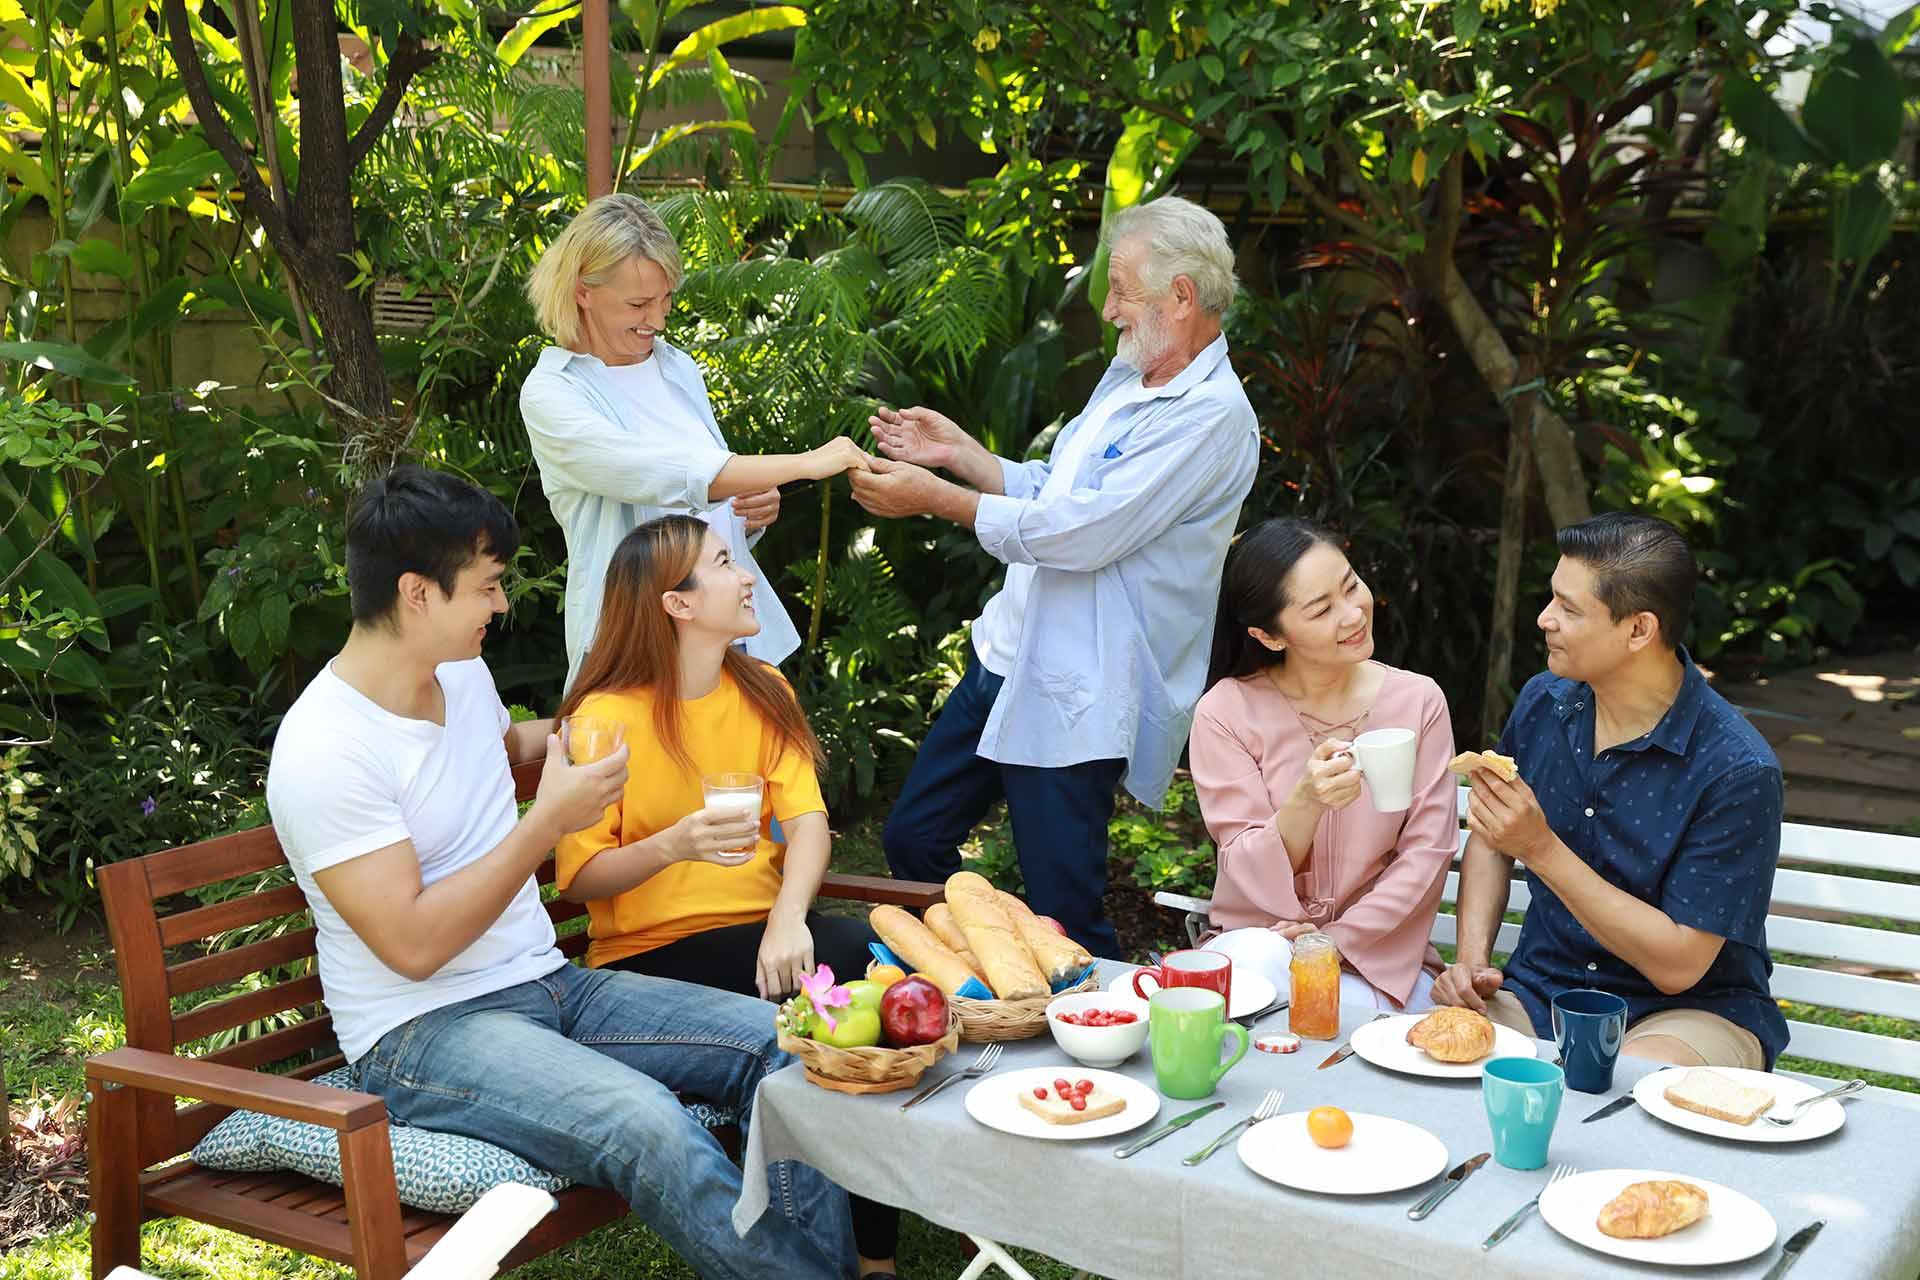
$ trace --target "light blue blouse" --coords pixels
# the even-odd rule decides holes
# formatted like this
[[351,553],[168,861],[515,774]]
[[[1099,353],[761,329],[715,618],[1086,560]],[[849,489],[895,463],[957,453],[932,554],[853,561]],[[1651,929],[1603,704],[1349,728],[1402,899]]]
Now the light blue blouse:
[[[1041,495],[1053,463],[1001,461],[1005,495],[982,495],[974,529],[982,547],[1002,562],[1036,569],[1019,621],[1016,655],[980,740],[979,755],[1002,763],[1054,767],[1113,757],[1129,761],[1124,785],[1142,803],[1159,805],[1183,749],[1207,669],[1220,570],[1258,464],[1258,420],[1229,361],[1223,335],[1169,383],[1106,418],[1067,491]],[[1088,403],[1090,410],[1137,371],[1115,360]],[[1090,417],[1085,409],[1056,438],[1053,456],[1067,456],[1066,444]]]

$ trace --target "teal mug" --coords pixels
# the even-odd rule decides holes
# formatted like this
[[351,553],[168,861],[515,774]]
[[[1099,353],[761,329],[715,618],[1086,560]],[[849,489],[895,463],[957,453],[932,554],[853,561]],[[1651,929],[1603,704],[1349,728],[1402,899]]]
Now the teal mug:
[[1506,1057],[1489,1060],[1483,1067],[1482,1084],[1483,1101],[1492,1133],[1493,1156],[1501,1165],[1518,1170],[1540,1169],[1546,1164],[1548,1147],[1565,1091],[1565,1077],[1561,1066],[1536,1058]]
[[[1243,1058],[1250,1042],[1246,1028],[1226,1019],[1226,1000],[1218,991],[1195,987],[1167,987],[1155,992],[1149,1000],[1149,1040],[1158,1090],[1168,1098],[1197,1099],[1211,1095],[1223,1075]],[[1226,1062],[1220,1060],[1222,1041],[1227,1035],[1237,1042],[1237,1049]]]

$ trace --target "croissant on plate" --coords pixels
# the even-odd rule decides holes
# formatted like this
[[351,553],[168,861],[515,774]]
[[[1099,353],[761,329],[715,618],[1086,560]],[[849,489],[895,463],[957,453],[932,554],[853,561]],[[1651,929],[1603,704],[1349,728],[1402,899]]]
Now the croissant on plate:
[[1610,1237],[1624,1239],[1646,1239],[1666,1236],[1703,1219],[1708,1214],[1708,1195],[1701,1187],[1680,1180],[1654,1180],[1630,1184],[1600,1209],[1596,1224],[1599,1231]]
[[1423,1050],[1437,1061],[1457,1064],[1477,1061],[1491,1052],[1495,1041],[1494,1025],[1483,1015],[1461,1007],[1443,1007],[1435,1010],[1409,1029],[1406,1036],[1407,1042]]

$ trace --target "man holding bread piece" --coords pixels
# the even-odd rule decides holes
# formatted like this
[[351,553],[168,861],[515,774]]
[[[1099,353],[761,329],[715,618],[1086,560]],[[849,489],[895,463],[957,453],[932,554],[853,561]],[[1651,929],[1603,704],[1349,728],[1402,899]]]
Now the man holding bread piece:
[[852,476],[855,500],[878,517],[933,515],[973,530],[982,548],[1008,565],[1005,583],[973,624],[969,668],[930,728],[884,830],[884,846],[896,876],[940,881],[960,869],[959,846],[996,800],[1006,800],[1028,900],[1096,955],[1117,956],[1119,943],[1100,905],[1106,881],[1107,829],[1118,783],[1146,805],[1159,805],[1183,748],[1205,677],[1219,572],[1258,462],[1258,422],[1229,360],[1220,321],[1235,293],[1234,254],[1218,217],[1185,199],[1168,197],[1126,209],[1112,220],[1105,320],[1119,328],[1117,355],[1082,413],[1060,429],[1048,461],[1022,463],[996,456],[946,416],[928,408],[882,409],[870,422],[881,454],[867,476]]
[[[1496,757],[1473,762],[1468,842],[1460,876],[1457,961],[1434,983],[1435,1002],[1470,1007],[1531,1035],[1552,1036],[1551,1000],[1563,991],[1597,987],[1629,1003],[1624,1054],[1679,1065],[1769,1069],[1788,1041],[1786,1023],[1769,991],[1770,959],[1764,927],[1780,845],[1782,774],[1767,742],[1707,682],[1680,643],[1698,580],[1695,559],[1677,529],[1653,517],[1614,512],[1560,530],[1552,599],[1539,617],[1549,665],[1520,692],[1497,749],[1517,765],[1517,778]],[[1517,860],[1524,867],[1531,901],[1505,972],[1489,964]]]

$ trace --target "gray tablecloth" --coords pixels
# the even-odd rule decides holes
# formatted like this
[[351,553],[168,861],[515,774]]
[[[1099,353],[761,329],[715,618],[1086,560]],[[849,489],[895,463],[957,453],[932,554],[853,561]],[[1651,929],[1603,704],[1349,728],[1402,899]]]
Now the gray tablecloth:
[[[1478,1081],[1430,1080],[1385,1071],[1356,1056],[1327,1071],[1315,1070],[1332,1046],[1309,1041],[1292,1056],[1251,1052],[1220,1084],[1227,1107],[1124,1162],[1111,1152],[1132,1137],[1047,1142],[1006,1135],[975,1122],[963,1108],[970,1080],[903,1114],[899,1104],[912,1094],[849,1097],[810,1086],[795,1065],[764,1081],[753,1110],[735,1227],[744,1232],[767,1206],[769,1161],[804,1160],[852,1191],[906,1209],[936,1223],[1031,1249],[1114,1280],[1210,1280],[1277,1271],[1361,1280],[1412,1275],[1523,1280],[1673,1274],[1660,1268],[1623,1262],[1573,1244],[1533,1216],[1500,1246],[1483,1254],[1478,1242],[1544,1185],[1548,1171],[1518,1172],[1489,1161],[1424,1222],[1411,1222],[1404,1211],[1434,1183],[1387,1195],[1348,1197],[1302,1193],[1266,1181],[1243,1166],[1229,1144],[1196,1169],[1179,1162],[1256,1106],[1266,1089],[1285,1088],[1287,1112],[1327,1104],[1409,1120],[1430,1130],[1448,1146],[1448,1167],[1491,1146]],[[1913,1280],[1920,1271],[1920,1112],[1867,1099],[1849,1100],[1847,1123],[1834,1135],[1801,1143],[1760,1145],[1706,1137],[1671,1126],[1634,1107],[1588,1126],[1580,1120],[1655,1068],[1622,1059],[1610,1095],[1566,1094],[1548,1157],[1587,1170],[1640,1167],[1686,1173],[1739,1189],[1772,1212],[1780,1232],[1773,1247],[1745,1263],[1685,1270],[1698,1277],[1760,1277],[1792,1232],[1818,1217],[1828,1224],[1804,1256],[1793,1280]],[[997,1071],[1072,1063],[1045,1035],[1007,1046]],[[929,1071],[928,1081],[969,1062],[977,1049],[967,1046]],[[1146,1048],[1119,1070],[1152,1083]],[[1164,1099],[1156,1124],[1200,1104]],[[1346,1010],[1343,1027],[1357,1027],[1371,1011]],[[1281,1013],[1259,1031],[1285,1030]]]

